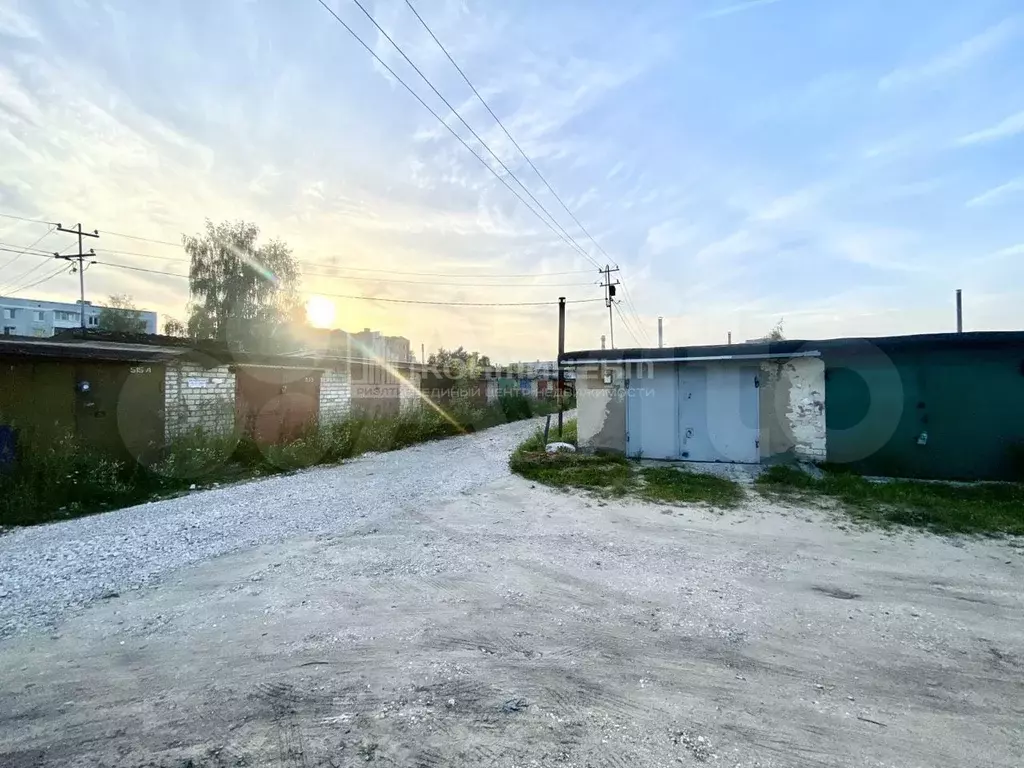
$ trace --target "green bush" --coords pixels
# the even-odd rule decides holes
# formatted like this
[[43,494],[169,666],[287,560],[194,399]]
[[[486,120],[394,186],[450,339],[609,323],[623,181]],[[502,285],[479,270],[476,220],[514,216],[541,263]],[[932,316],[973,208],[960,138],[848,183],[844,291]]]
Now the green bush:
[[537,401],[524,395],[520,392],[507,392],[500,395],[498,401],[501,410],[507,421],[512,421],[521,420],[529,418],[533,415],[534,410],[533,406]]

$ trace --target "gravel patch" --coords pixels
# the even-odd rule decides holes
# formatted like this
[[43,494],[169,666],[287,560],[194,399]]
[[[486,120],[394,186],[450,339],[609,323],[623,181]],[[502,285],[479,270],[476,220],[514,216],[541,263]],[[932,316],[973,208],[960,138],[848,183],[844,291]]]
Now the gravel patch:
[[508,474],[507,459],[514,447],[538,427],[538,419],[496,427],[480,433],[417,445],[403,450],[364,456],[338,466],[324,467],[150,503],[68,521],[10,531],[0,539],[0,639],[39,626],[51,626],[103,596],[139,588],[173,570],[243,548],[272,543],[294,536],[344,531],[387,516],[402,504],[441,501]]

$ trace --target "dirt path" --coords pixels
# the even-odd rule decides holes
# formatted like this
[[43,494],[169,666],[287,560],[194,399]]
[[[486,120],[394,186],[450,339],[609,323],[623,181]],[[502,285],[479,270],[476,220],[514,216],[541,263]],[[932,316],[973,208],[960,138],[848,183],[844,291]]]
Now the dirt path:
[[1022,552],[1011,543],[845,531],[810,513],[756,507],[727,514],[603,503],[558,494],[511,477],[440,503],[406,503],[391,514],[343,532],[259,546],[177,572],[156,586],[101,602],[52,633],[29,633],[0,645],[0,766],[160,768],[406,766],[410,768],[556,766],[627,768],[707,764],[727,766],[1020,766],[1024,760],[1024,615]]

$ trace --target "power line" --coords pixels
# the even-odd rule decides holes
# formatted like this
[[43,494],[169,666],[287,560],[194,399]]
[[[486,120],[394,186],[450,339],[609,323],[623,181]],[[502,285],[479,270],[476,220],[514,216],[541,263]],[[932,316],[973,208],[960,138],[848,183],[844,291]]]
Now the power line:
[[549,191],[584,234],[609,261],[615,262],[604,250],[600,244],[589,232],[554,189],[531,159],[516,140],[464,72],[419,13],[410,0],[405,0],[405,2],[427,32],[459,73],[472,92],[501,129],[505,135]]
[[[496,274],[437,273],[393,270],[339,266],[333,264],[304,261],[297,259],[297,263],[302,267],[311,266],[333,270],[421,276],[506,279],[511,278],[535,278],[561,275],[584,274],[591,274],[592,270],[576,270],[544,273]],[[392,280],[380,278],[364,277],[314,272],[303,270],[301,275],[316,277],[335,277],[354,280],[375,280],[381,282],[391,282],[430,285],[445,285],[477,287],[567,287],[595,284],[589,283],[536,284],[519,286],[504,286],[493,283],[440,283],[433,281]],[[188,258],[164,256],[104,248],[98,251],[118,255],[124,255],[183,263],[188,261]]]
[[67,267],[62,265],[57,270],[41,279],[7,292],[10,295],[23,291],[41,284],[53,278],[66,271]]
[[633,339],[635,344],[641,347],[641,343],[623,314],[620,309],[618,303],[613,303],[616,312],[622,321],[623,327],[625,327],[627,331]]
[[141,236],[111,231],[105,229],[103,232],[104,235],[119,237],[135,240],[178,247],[183,247],[181,242],[176,242],[178,243],[157,239],[149,238]]
[[[363,13],[439,98],[480,144],[498,163],[501,167],[523,190],[527,195],[548,217],[558,230],[568,238],[579,252],[587,258],[591,258],[572,236],[562,227],[551,213],[533,194],[528,188],[461,115],[458,111],[433,84],[420,69],[366,9],[359,0],[352,0]],[[594,261],[594,266],[600,266]]]
[[623,291],[628,307],[631,311],[637,326],[649,345],[650,343],[650,338],[639,316],[625,282],[623,280],[622,285]]
[[[25,271],[5,284],[3,291],[20,282],[30,275],[36,272],[48,261],[58,254],[32,254],[35,255],[46,255],[47,257],[46,261],[40,261],[34,266]],[[65,251],[74,246],[72,245],[64,249]],[[17,290],[24,290],[22,288]]]
[[317,0],[346,31],[398,82],[436,119],[469,151],[476,157],[478,161],[508,189],[541,221],[564,242],[582,255],[596,267],[600,267],[596,261],[579,246],[560,233],[524,199],[515,188],[510,185],[506,179],[496,172],[484,158],[480,155],[410,86],[361,38],[347,23],[342,20],[324,0]]
[[[310,266],[334,270],[431,277],[452,277],[505,279],[514,278],[532,278],[582,274],[593,274],[593,269],[564,270],[541,273],[492,273],[476,274],[445,272],[431,272],[400,270],[392,270],[361,267],[345,266],[332,263],[308,261],[297,257],[296,262],[301,266]],[[187,262],[189,258],[167,256],[108,248],[97,249],[107,253],[174,262]],[[163,245],[181,249],[184,246],[180,243],[103,230],[103,235],[110,235]],[[0,251],[9,248],[20,248],[16,244],[0,243]],[[38,240],[25,249],[32,251]],[[48,257],[52,254],[34,248]],[[13,218],[23,218],[1,214]]]
[[30,218],[12,214],[0,212],[0,217],[27,222],[34,223],[45,224],[56,228],[56,223],[38,219]]
[[[416,9],[411,0],[405,0],[406,4],[426,31],[457,71],[475,96],[544,185],[586,237],[594,244],[600,253],[617,267],[617,263],[605,250],[568,206],[496,114],[466,74]],[[623,288],[628,304],[639,327],[643,330],[643,325],[623,281]]]
[[[549,306],[556,303],[549,301],[521,302],[450,302],[400,299],[317,292],[317,295],[340,298],[393,303],[453,306]],[[146,273],[177,277],[183,279],[189,279],[186,275],[108,262],[94,260],[90,263]],[[599,301],[603,299],[579,299],[566,301],[575,304]]]
[[[23,255],[27,252],[36,250],[35,246],[44,239],[55,231],[55,227],[51,225],[47,231],[29,245],[19,251],[14,251],[16,255],[0,267],[0,270],[6,269],[19,259]],[[10,249],[4,248],[5,252]]]

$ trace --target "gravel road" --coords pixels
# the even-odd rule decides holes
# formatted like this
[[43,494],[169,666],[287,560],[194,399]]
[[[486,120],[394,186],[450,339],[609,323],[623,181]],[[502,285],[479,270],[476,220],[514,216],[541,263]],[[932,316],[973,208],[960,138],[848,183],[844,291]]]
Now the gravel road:
[[389,514],[399,505],[442,501],[508,474],[508,453],[537,427],[537,419],[501,426],[477,434],[428,443],[393,452],[367,455],[346,463],[188,495],[65,522],[17,530],[0,537],[0,639],[33,627],[52,625],[98,599],[140,587],[173,570],[237,550],[301,535],[340,532]]
[[[742,507],[722,514],[696,506],[672,508],[561,493],[503,473],[504,452],[528,425],[241,488],[250,507],[267,498],[325,532],[258,545],[174,571],[144,587],[98,602],[49,630],[27,631],[0,643],[0,767],[11,768],[672,768],[703,765],[724,768],[1020,768],[1024,763],[1024,545],[1019,541],[957,538],[853,528],[820,510],[778,507],[752,495]],[[260,514],[260,533],[240,533],[249,517],[217,504],[223,523],[207,527],[232,543],[290,533],[282,513]],[[344,489],[347,481],[378,484],[385,498]],[[458,488],[490,473],[504,476],[458,494]],[[206,552],[226,545],[205,537]]]

